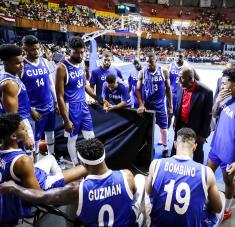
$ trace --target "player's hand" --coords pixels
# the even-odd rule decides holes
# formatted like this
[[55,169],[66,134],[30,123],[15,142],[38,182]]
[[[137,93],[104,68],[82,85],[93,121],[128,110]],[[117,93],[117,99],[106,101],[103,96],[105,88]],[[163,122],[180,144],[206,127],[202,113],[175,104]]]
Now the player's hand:
[[23,143],[26,150],[31,150],[31,152],[34,148],[34,144],[32,140],[29,136],[27,136],[23,139]]
[[235,175],[235,162],[234,162],[226,168],[226,173],[227,171],[228,175]]
[[72,132],[74,127],[73,123],[69,120],[65,122],[64,121],[64,125],[65,131],[66,131],[70,133]]
[[231,90],[232,89],[222,89],[219,93],[217,98],[216,101],[217,102],[221,102],[228,97],[232,95]]
[[146,110],[144,106],[143,105],[141,106],[137,109],[137,114],[142,115],[143,115],[143,114],[145,111]]
[[58,114],[60,114],[59,107],[58,108],[58,103],[56,102],[55,101],[54,106],[55,112]]
[[10,193],[12,189],[13,189],[17,186],[16,185],[14,181],[9,181],[5,182],[1,184],[0,185],[0,192],[3,193]]
[[40,113],[33,108],[31,108],[31,116],[33,120],[37,122],[41,120],[41,116]]

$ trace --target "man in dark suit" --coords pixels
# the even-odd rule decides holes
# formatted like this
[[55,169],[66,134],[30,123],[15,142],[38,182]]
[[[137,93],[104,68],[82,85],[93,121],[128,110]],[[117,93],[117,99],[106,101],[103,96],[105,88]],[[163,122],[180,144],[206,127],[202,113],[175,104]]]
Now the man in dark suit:
[[[183,127],[187,127],[191,128],[196,132],[197,136],[197,146],[193,159],[199,163],[203,163],[204,158],[203,145],[210,133],[210,124],[212,115],[213,96],[213,92],[207,87],[200,82],[195,80],[194,71],[190,66],[185,66],[182,70],[179,76],[179,82],[181,86],[178,90],[177,95],[177,100],[176,113],[174,125],[175,129],[175,135],[177,131]],[[172,150],[172,155],[176,154],[174,148]]]

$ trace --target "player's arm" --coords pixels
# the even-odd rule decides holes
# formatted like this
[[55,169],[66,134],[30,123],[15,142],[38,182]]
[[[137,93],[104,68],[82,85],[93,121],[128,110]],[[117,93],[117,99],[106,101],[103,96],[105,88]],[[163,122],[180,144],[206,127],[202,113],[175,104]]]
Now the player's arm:
[[213,171],[208,167],[206,167],[207,171],[207,181],[208,195],[207,208],[211,211],[216,213],[220,213],[222,209],[222,203],[218,189],[216,183],[215,177]]
[[66,107],[66,105],[64,101],[64,89],[66,78],[66,71],[63,65],[62,64],[58,64],[56,71],[56,81],[55,86],[57,99],[60,112],[64,121],[65,122],[69,122],[69,118],[68,113]]
[[142,70],[139,72],[138,79],[136,93],[137,99],[139,104],[139,108],[138,108],[137,112],[141,114],[141,112],[142,114],[145,110],[144,104],[142,98],[142,93],[143,77],[143,70]]
[[88,94],[90,96],[102,105],[103,104],[103,100],[99,99],[99,98],[96,94],[95,96],[93,89],[89,86],[91,85],[86,84],[85,89],[85,90]]
[[7,111],[5,112],[17,113],[18,111],[18,94],[19,88],[17,84],[13,81],[11,80],[7,80],[3,83],[2,88],[2,100],[4,108]]
[[136,194],[137,189],[135,183],[134,177],[131,171],[127,169],[124,169],[124,173],[126,174],[128,184],[130,189],[134,196],[135,192]]
[[150,165],[149,170],[149,175],[147,177],[145,185],[145,189],[147,194],[150,195],[152,192],[152,184],[154,172],[157,162],[157,160],[153,160]]
[[13,171],[16,176],[21,180],[21,184],[23,187],[35,189],[41,190],[41,189],[35,175],[34,171],[34,165],[32,160],[29,156],[25,155],[24,155],[19,158],[18,158],[13,167]]
[[165,67],[163,70],[164,78],[165,76],[165,81],[166,93],[169,104],[168,112],[171,113],[173,113],[173,106],[172,97],[172,93],[170,84],[170,80],[168,71]]
[[[51,72],[49,71],[49,79],[50,89],[55,102],[57,102],[56,92],[55,90],[55,86],[53,78],[53,72]],[[48,60],[46,59],[44,59],[45,62],[48,68],[50,71],[50,64]]]
[[90,87],[94,93],[94,88],[97,81],[97,78],[95,73],[94,70],[91,72],[91,76],[89,81]]
[[6,182],[2,183],[4,184],[0,184],[0,192],[3,193],[12,193],[20,197],[26,201],[32,204],[51,205],[63,205],[74,204],[78,204],[79,194],[79,185],[73,183],[69,184],[62,188],[57,188],[46,191],[39,190],[35,189],[30,189],[20,186],[16,184],[12,181],[11,181]]
[[[2,98],[3,106],[7,113],[8,112],[13,113],[17,113],[18,111],[18,94],[19,88],[17,84],[14,81],[10,80],[6,80],[2,85]],[[24,145],[26,149],[33,150],[34,145],[32,140],[31,139],[27,133],[23,139]]]

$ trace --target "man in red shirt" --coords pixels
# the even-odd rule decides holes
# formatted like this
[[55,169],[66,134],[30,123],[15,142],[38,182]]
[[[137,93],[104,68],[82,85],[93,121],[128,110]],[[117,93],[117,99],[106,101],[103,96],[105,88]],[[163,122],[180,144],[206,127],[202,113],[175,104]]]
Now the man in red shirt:
[[[194,74],[195,74],[194,70],[189,66],[185,66],[182,70],[179,76],[179,82],[181,87],[178,91],[177,95],[177,99],[176,114],[174,126],[176,132],[183,127],[187,127],[191,128],[196,132],[197,136],[197,148],[194,154],[194,160],[202,164],[204,159],[203,145],[210,133],[210,128],[211,116],[213,100],[213,94],[211,90],[200,82],[195,80]],[[175,154],[175,150],[172,148],[172,155]]]

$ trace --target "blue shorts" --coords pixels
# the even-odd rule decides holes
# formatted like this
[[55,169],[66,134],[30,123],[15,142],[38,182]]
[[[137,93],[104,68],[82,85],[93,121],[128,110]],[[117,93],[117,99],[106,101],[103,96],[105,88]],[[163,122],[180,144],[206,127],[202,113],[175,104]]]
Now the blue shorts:
[[86,102],[80,102],[78,103],[68,103],[67,105],[67,109],[69,114],[69,118],[72,122],[74,126],[72,133],[70,133],[71,138],[72,137],[78,134],[82,131],[93,131],[93,127],[91,115],[87,104]]
[[231,163],[224,162],[216,155],[218,154],[216,154],[211,150],[208,155],[208,158],[215,164],[219,166],[220,166],[221,169],[226,172],[226,170],[227,166],[231,164]]
[[165,104],[163,105],[159,108],[159,105],[158,107],[154,106],[146,105],[145,106],[147,110],[151,110],[155,111],[155,115],[156,123],[161,129],[167,129],[168,127],[168,118],[166,106]]
[[55,129],[56,116],[55,111],[48,112],[44,112],[37,110],[41,115],[41,120],[37,122],[35,122],[35,141],[39,141],[42,137],[43,133],[46,131],[54,131]]
[[41,189],[46,190],[48,190],[54,188],[60,187],[64,187],[65,183],[64,181],[64,177],[62,173],[63,172],[59,172],[55,174],[48,174],[42,169],[38,167],[35,167],[35,174],[41,188]]

